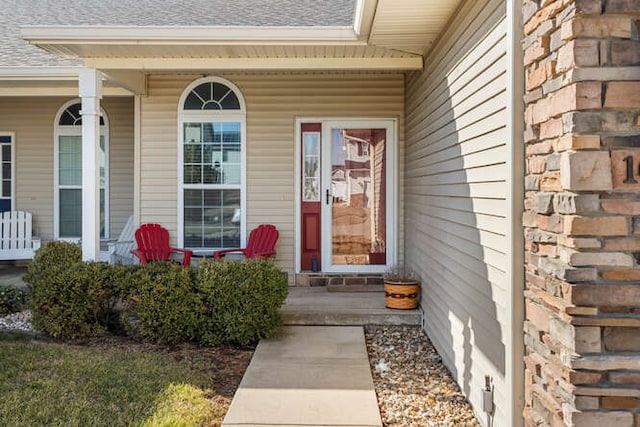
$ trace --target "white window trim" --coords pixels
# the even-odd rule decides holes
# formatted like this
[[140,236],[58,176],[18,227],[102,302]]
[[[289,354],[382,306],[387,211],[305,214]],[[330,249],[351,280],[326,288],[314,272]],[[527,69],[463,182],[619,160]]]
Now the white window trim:
[[[0,132],[0,136],[9,136],[11,140],[10,144],[11,146],[11,198],[10,196],[11,209],[13,211],[17,210],[15,204],[15,191],[16,187],[15,172],[16,174],[15,167],[16,150],[15,133],[13,132]],[[4,199],[4,197],[0,197],[0,198]],[[4,144],[0,144],[0,146]]]
[[[374,127],[383,123],[390,126],[393,136],[387,149],[387,195],[389,212],[387,214],[387,241],[393,244],[387,244],[387,264],[379,266],[337,266],[326,269],[323,262],[322,272],[357,273],[382,273],[387,269],[398,263],[399,255],[399,198],[398,194],[399,188],[399,175],[398,152],[399,148],[398,120],[393,118],[337,117],[302,117],[295,120],[295,142],[294,146],[295,172],[295,246],[294,255],[296,273],[302,273],[300,257],[302,251],[301,208],[301,184],[302,125],[308,123],[321,123],[323,136],[326,125],[342,124],[354,127]],[[323,212],[322,219],[323,234],[325,231],[325,216]],[[325,161],[323,149],[321,164]]]
[[[244,247],[246,240],[247,219],[246,214],[246,154],[247,150],[246,129],[246,104],[241,91],[235,84],[223,78],[213,76],[197,79],[186,87],[180,97],[178,104],[177,165],[177,186],[178,190],[177,199],[177,243],[178,247],[184,247],[184,189],[240,189],[241,193],[240,200],[241,219],[240,234],[240,245]],[[241,130],[241,178],[240,185],[234,184],[184,184],[183,180],[184,176],[183,152],[184,136],[184,123],[197,122],[203,123],[214,121],[219,123],[230,122],[239,122]],[[208,82],[214,82],[222,84],[232,89],[240,102],[240,110],[183,110],[185,99],[195,87]],[[215,250],[221,248],[192,248],[196,250]]]
[[[79,242],[82,238],[60,238],[59,222],[60,210],[59,190],[67,188],[70,189],[82,189],[82,185],[71,186],[67,185],[59,186],[59,136],[82,136],[82,126],[63,126],[59,125],[60,118],[65,110],[72,105],[81,103],[81,99],[77,98],[67,102],[60,107],[55,117],[54,126],[54,239],[75,242]],[[110,235],[110,202],[110,177],[109,173],[110,167],[109,150],[109,122],[105,111],[101,109],[104,125],[100,126],[100,136],[104,137],[105,145],[105,236],[100,240],[108,240]]]

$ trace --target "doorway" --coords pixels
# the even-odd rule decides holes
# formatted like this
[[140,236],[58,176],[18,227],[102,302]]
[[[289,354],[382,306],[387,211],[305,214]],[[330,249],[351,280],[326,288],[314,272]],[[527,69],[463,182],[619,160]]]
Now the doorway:
[[300,135],[300,242],[300,270],[349,273],[381,273],[396,260],[397,235],[396,216],[396,136],[394,120],[328,120],[299,123]]

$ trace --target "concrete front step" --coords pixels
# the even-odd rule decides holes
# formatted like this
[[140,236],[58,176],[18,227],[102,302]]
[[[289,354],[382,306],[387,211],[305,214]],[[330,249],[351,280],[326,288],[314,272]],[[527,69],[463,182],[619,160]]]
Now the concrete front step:
[[420,325],[422,317],[420,310],[397,310],[385,308],[384,293],[380,292],[331,292],[323,287],[291,287],[286,301],[280,312],[285,325],[350,326],[360,326],[369,324],[384,325]]

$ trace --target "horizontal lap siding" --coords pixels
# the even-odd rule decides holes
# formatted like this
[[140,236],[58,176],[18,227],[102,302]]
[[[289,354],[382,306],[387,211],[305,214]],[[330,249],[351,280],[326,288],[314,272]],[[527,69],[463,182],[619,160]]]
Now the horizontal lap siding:
[[[0,131],[15,132],[16,166],[16,209],[32,212],[34,233],[46,241],[54,238],[54,120],[59,109],[70,98],[54,97],[41,98],[35,97],[23,97],[19,98],[1,97],[0,102]],[[111,235],[117,237],[133,210],[133,101],[129,98],[105,98],[101,104],[110,121],[110,163],[111,167],[110,182],[111,187],[110,191],[111,215],[110,221]]]
[[101,103],[109,119],[110,125],[109,135],[110,139],[110,216],[110,238],[118,238],[129,217],[133,214],[134,142],[134,121],[133,98],[126,98],[107,98]]
[[492,375],[495,384],[496,426],[504,420],[507,406],[505,376],[505,339],[509,318],[506,308],[508,299],[507,220],[506,194],[511,191],[508,186],[506,115],[506,43],[505,8],[500,0],[466,1],[426,61],[425,71],[408,75],[406,112],[407,138],[405,169],[406,257],[409,266],[418,272],[423,282],[422,306],[425,312],[425,328],[449,368],[477,411],[481,411],[480,390],[484,385],[484,374]]
[[[363,117],[399,118],[399,153],[401,157],[403,144],[404,78],[402,74],[363,73],[359,74],[311,73],[229,74],[214,74],[226,78],[237,85],[245,99],[247,108],[247,231],[264,222],[273,223],[280,232],[277,259],[279,266],[293,277],[295,238],[295,118]],[[179,97],[186,86],[201,76],[167,75],[152,75],[149,79],[149,95],[142,100],[141,193],[141,221],[159,221],[169,228],[174,240],[177,233],[177,111]],[[402,190],[400,189],[400,206],[402,206]]]

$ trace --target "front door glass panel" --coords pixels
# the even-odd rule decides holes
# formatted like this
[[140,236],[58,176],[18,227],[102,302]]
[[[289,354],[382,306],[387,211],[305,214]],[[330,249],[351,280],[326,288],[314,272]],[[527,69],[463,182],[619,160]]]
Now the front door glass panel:
[[332,262],[333,266],[348,265],[361,266],[386,264],[387,233],[386,229],[387,181],[386,159],[387,143],[387,128],[343,128],[331,127],[331,165],[330,188],[326,189],[326,202],[331,208],[331,242]]

